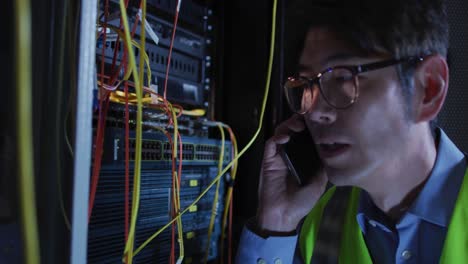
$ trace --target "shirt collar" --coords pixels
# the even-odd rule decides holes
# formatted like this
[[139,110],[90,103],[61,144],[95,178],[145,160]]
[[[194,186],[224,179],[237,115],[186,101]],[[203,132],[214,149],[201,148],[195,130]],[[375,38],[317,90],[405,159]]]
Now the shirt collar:
[[[466,169],[466,162],[463,154],[446,135],[442,129],[437,128],[436,133],[439,138],[436,160],[428,180],[413,204],[409,209],[407,214],[411,214],[424,220],[440,226],[447,227],[449,223],[451,216]],[[368,194],[363,190],[360,196],[357,216],[357,220],[362,232],[366,234],[366,220],[373,219],[377,221],[382,221],[386,224],[381,212],[373,203]]]
[[466,162],[463,154],[448,137],[443,130],[439,128],[437,132],[440,136],[435,165],[428,180],[408,212],[427,221],[444,227],[448,226],[464,176],[466,168]]

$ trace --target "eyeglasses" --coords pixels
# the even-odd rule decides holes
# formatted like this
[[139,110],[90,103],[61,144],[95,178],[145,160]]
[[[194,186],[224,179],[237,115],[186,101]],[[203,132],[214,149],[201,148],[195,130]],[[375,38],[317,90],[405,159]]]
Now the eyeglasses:
[[355,66],[338,66],[325,69],[315,77],[310,79],[302,76],[296,77],[288,77],[283,86],[288,103],[292,111],[301,114],[305,114],[316,100],[319,92],[313,87],[318,87],[323,99],[332,107],[338,109],[346,109],[356,102],[359,95],[359,84],[357,76],[358,74],[391,66],[402,63],[415,63],[423,61],[424,57],[409,57],[401,59],[393,59],[372,63]]

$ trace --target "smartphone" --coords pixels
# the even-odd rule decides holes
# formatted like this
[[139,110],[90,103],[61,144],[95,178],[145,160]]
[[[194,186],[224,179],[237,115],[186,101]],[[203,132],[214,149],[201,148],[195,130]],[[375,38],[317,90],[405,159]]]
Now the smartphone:
[[322,167],[322,163],[316,149],[315,144],[307,128],[303,130],[303,131],[291,134],[289,142],[281,146],[280,155],[281,155],[289,170],[291,175],[295,178],[299,185],[305,185]]

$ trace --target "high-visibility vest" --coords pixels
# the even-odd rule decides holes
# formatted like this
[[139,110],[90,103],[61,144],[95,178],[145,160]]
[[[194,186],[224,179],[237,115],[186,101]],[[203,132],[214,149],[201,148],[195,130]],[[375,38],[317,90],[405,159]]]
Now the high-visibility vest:
[[[441,264],[450,263],[468,263],[468,170],[467,170],[461,186],[446,236],[440,260]],[[372,260],[356,218],[359,200],[359,194],[360,190],[357,188],[352,188],[350,195],[349,203],[344,216],[345,217],[339,246],[338,263],[372,263]],[[332,187],[325,193],[305,219],[302,226],[299,239],[300,247],[304,263],[311,263],[314,247],[319,229],[319,225],[324,211],[328,202],[335,192],[336,187]]]

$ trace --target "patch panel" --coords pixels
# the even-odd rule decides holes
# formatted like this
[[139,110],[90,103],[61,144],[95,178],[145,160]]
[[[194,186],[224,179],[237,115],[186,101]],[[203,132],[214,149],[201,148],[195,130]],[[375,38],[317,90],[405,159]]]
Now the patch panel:
[[219,160],[219,153],[220,151],[218,146],[208,145],[197,145],[196,150],[196,154],[195,158],[198,160]]
[[[143,140],[142,143],[142,148],[141,153],[142,161],[158,161],[162,160],[162,142],[158,140]],[[136,139],[129,139],[129,146],[130,160],[134,160],[135,158],[135,153],[136,149],[135,144]]]
[[[88,263],[119,262],[123,252],[124,226],[124,194],[123,190],[124,182],[124,171],[118,168],[111,169],[107,165],[101,173],[100,183],[96,197],[95,208],[89,227]],[[136,238],[136,245],[140,245],[156,231],[170,220],[170,213],[172,176],[168,170],[143,170],[141,176],[141,184],[140,207],[137,221]],[[215,189],[211,188],[206,196],[201,199],[195,210],[190,211],[182,216],[184,239],[184,244],[190,257],[197,263],[199,257],[204,256],[207,232]],[[180,198],[182,208],[189,206],[205,187],[217,175],[217,168],[213,166],[187,166],[183,171]],[[144,249],[134,260],[138,263],[166,263],[170,248],[170,229],[167,229]],[[212,243],[216,243],[220,235],[219,227],[221,219],[219,213],[215,220],[216,227],[212,235]],[[214,259],[217,254],[217,245],[212,244],[209,259]],[[132,180],[130,177],[130,191],[133,187]],[[222,208],[223,204],[219,203],[218,213]],[[132,192],[129,193],[131,203]],[[194,179],[198,184],[193,184]],[[223,195],[222,189],[219,196]]]
[[[168,79],[167,99],[174,103],[178,103],[183,105],[187,108],[201,108],[209,110],[210,106],[211,88],[210,79],[213,79],[212,66],[214,59],[210,46],[213,38],[208,36],[213,34],[211,30],[207,30],[202,34],[197,34],[190,30],[186,30],[183,26],[178,26],[171,57],[170,71]],[[168,59],[170,39],[173,24],[147,13],[147,21],[155,31],[159,38],[159,42],[156,46],[152,40],[148,39],[145,46],[145,50],[148,56],[152,76],[150,82],[155,87],[160,90],[165,81],[165,74],[168,63]],[[118,39],[116,33],[110,31],[107,36],[105,43],[102,38],[98,39],[96,51],[97,59],[101,59],[101,54],[103,53],[106,66],[106,72],[114,72],[111,66],[114,54],[117,54],[117,64],[119,64],[124,52],[125,46],[123,41]],[[135,47],[133,47],[137,62],[141,55],[141,51]],[[108,24],[118,27],[120,22],[118,19],[108,21]],[[134,10],[130,12],[130,27],[133,27],[134,19]],[[118,5],[111,5],[111,10],[118,12]],[[135,38],[139,38],[140,28],[137,26]],[[205,22],[206,14],[200,17],[205,25]],[[144,74],[145,83],[147,83],[148,74]],[[120,72],[120,78],[122,78],[124,73]],[[188,13],[194,14],[194,9]],[[188,2],[184,5],[190,5]]]
[[[221,143],[220,140],[205,138],[207,137],[198,137],[182,136],[181,138],[183,153],[183,161],[185,165],[191,165],[195,164],[200,165],[217,165],[219,161],[220,147]],[[156,168],[160,166],[172,167],[172,163],[171,159],[172,155],[171,145],[168,140],[167,136],[163,133],[159,131],[153,131],[142,133],[142,166],[147,166]],[[104,145],[103,164],[123,166],[125,159],[125,133],[124,129],[116,128],[106,128],[106,132]],[[230,162],[232,153],[232,146],[230,141],[225,141],[224,159],[223,164],[225,165]],[[131,131],[129,141],[130,160],[133,163],[135,155],[135,133]]]
[[[196,0],[187,0],[182,2],[179,18],[179,22],[190,27],[190,32],[202,32],[206,31],[206,18],[212,16],[213,12],[206,6],[202,5]],[[163,15],[163,12],[169,18],[173,18],[176,7],[176,1],[170,0],[147,0],[147,6],[148,10],[147,19],[152,25],[154,31],[160,34],[161,38],[165,39],[169,39],[171,35],[170,29],[172,28],[169,23],[150,14],[155,13]],[[111,0],[111,7],[118,8],[119,0]],[[130,3],[132,7],[138,7],[140,2],[132,0]],[[159,27],[162,25],[168,25],[168,29]],[[162,22],[160,24],[154,23],[154,20]],[[139,30],[137,29],[137,34],[139,34]],[[131,13],[131,17],[135,16]]]
[[[171,56],[171,65],[170,63],[171,75],[195,82],[201,82],[201,72],[200,74],[202,60],[190,57],[174,50]],[[164,73],[168,63],[168,57],[169,50],[166,48],[157,46],[153,44],[147,43],[145,46],[145,50],[152,70]],[[105,58],[109,59],[113,57],[116,47],[118,50],[118,55],[123,56],[123,48],[125,44],[121,40],[118,46],[115,40],[110,40],[105,42]],[[137,61],[139,61],[141,54],[140,50],[134,47],[134,53]],[[102,43],[97,48],[98,52],[102,51]]]
[[[213,10],[209,7],[214,3],[195,0],[183,1],[174,41],[168,78],[164,75],[168,66],[168,56],[171,36],[173,29],[173,18],[176,2],[169,0],[148,0],[148,11],[146,20],[159,38],[159,43],[155,44],[148,34],[144,51],[133,48],[137,62],[144,52],[148,56],[151,72],[145,71],[143,75],[145,87],[149,83],[154,91],[162,95],[163,85],[167,81],[167,90],[166,99],[172,103],[181,105],[185,110],[202,109],[207,113],[203,117],[183,115],[177,118],[180,145],[176,145],[177,152],[181,151],[182,158],[175,157],[177,167],[181,164],[182,170],[180,176],[180,203],[182,208],[190,208],[188,212],[182,216],[185,250],[185,263],[200,263],[204,255],[215,190],[211,188],[196,206],[189,207],[192,203],[219,173],[218,169],[221,141],[209,130],[214,125],[205,119],[215,115],[212,106],[214,92],[212,88],[219,80],[214,71],[223,71],[214,63],[218,63],[215,31],[217,26],[211,25]],[[124,232],[125,168],[129,166],[129,204],[133,201],[133,171],[135,167],[136,145],[136,106],[130,103],[127,122],[124,104],[116,103],[117,94],[122,97],[122,86],[114,93],[107,112],[101,168],[93,212],[89,224],[88,263],[121,263],[124,245]],[[173,124],[165,111],[148,106],[143,108],[141,144],[141,165],[139,207],[136,229],[135,246],[139,246],[156,231],[170,221],[172,216],[173,176],[172,149],[171,142],[175,133]],[[100,64],[103,58],[105,75],[118,74],[118,79],[122,79],[124,74],[123,70],[117,73],[113,63],[114,54],[118,54],[115,64],[120,65],[126,45],[117,39],[117,34],[110,30],[104,42],[102,35],[97,38],[96,63]],[[134,258],[134,263],[168,263],[171,243],[171,228],[162,233]],[[218,252],[218,243],[221,233],[221,213],[224,203],[219,200],[208,260],[214,260]],[[111,25],[119,27],[121,21],[117,18],[120,11],[118,0],[111,0],[109,8],[110,19],[106,22]],[[130,0],[127,11],[130,27],[134,26],[139,0]],[[231,161],[232,144],[226,139],[223,167]],[[140,27],[136,27],[134,39],[138,41],[140,34]],[[224,177],[221,181],[220,198],[224,195]],[[93,118],[93,128],[96,129],[98,119],[96,114]],[[128,147],[129,161],[126,160],[126,139],[128,139]],[[130,129],[129,135],[125,133],[126,121]],[[129,87],[129,93],[135,93],[135,88]],[[148,97],[149,93],[144,92],[144,96]],[[176,242],[176,256],[178,251]]]
[[[144,131],[153,131],[159,128],[172,128],[169,124],[169,120],[165,112],[158,109],[148,108],[144,108],[143,115],[143,121],[142,123]],[[208,127],[201,122],[196,120],[192,120],[191,117],[181,116],[178,119],[179,134],[186,136],[208,137],[209,131]],[[106,128],[118,128],[123,129],[125,126],[125,104],[110,102],[106,118]],[[129,105],[129,126],[130,130],[135,130],[136,126],[134,120],[136,120],[136,105]],[[95,128],[97,124],[97,115],[93,116],[94,126]]]
[[[195,155],[194,152],[194,145],[189,143],[182,143],[182,160],[185,161],[190,161],[194,160]],[[164,160],[171,160],[172,158],[172,148],[170,142],[165,142],[167,143],[164,143],[163,153]],[[179,146],[177,146],[177,150],[179,151]],[[179,157],[180,156],[176,157],[179,158]]]

